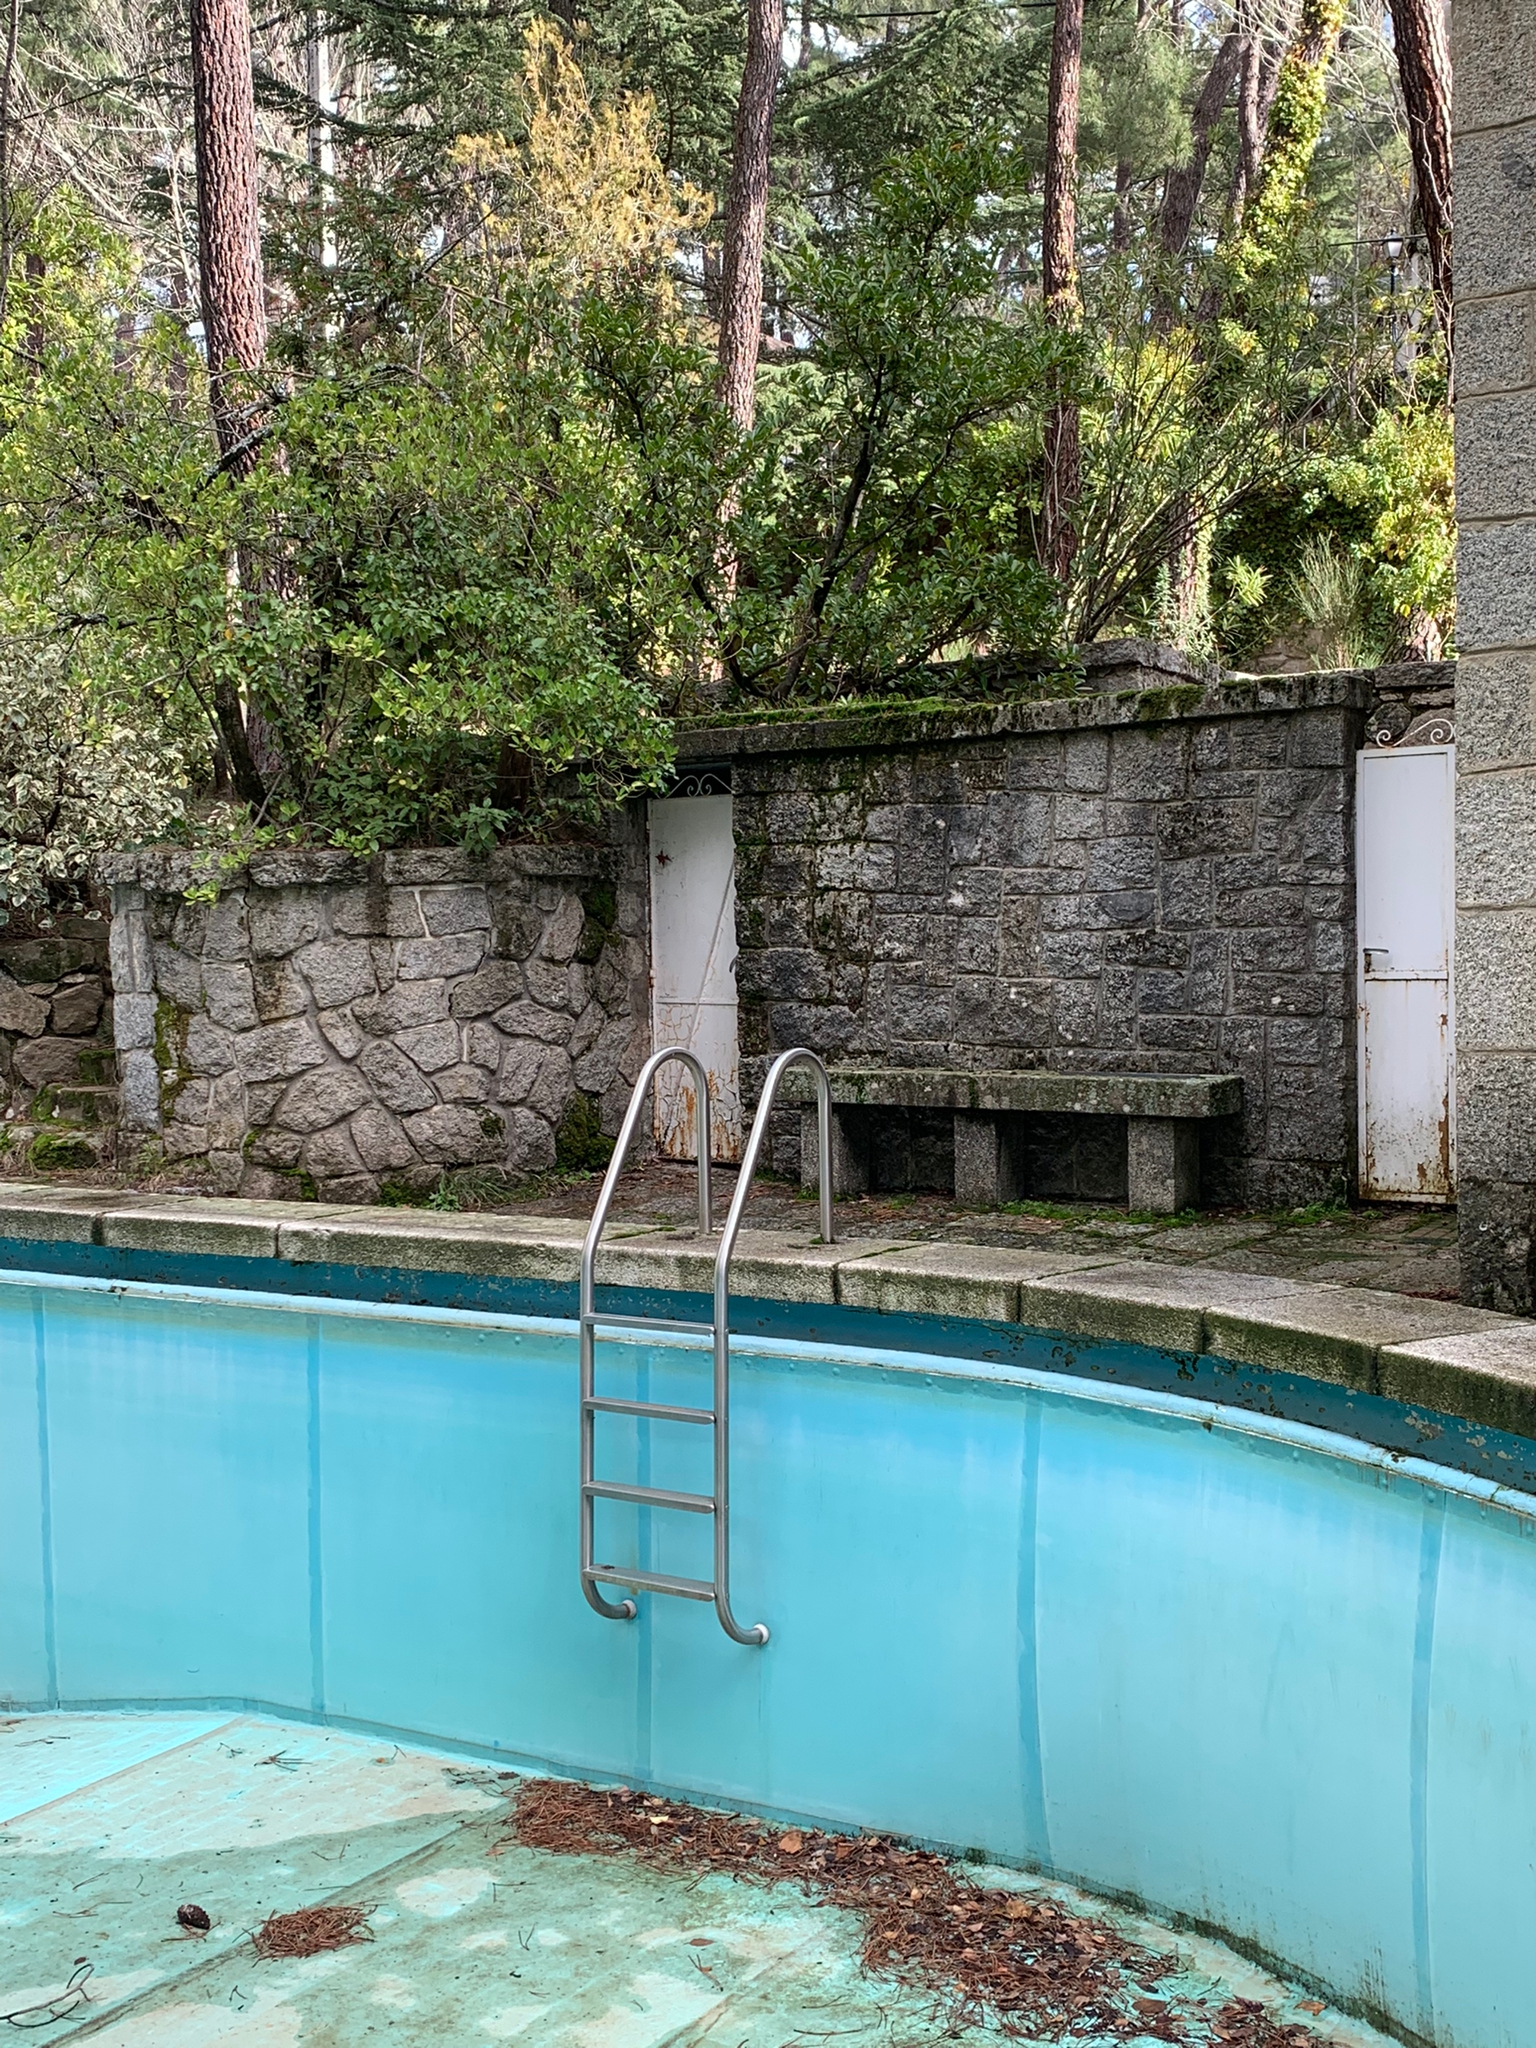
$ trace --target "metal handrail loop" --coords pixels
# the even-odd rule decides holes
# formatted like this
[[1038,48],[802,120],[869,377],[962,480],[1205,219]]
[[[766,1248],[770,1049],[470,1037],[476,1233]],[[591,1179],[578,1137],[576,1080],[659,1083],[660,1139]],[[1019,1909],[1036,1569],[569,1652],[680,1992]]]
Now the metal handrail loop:
[[581,1464],[580,1529],[581,1586],[587,1601],[599,1614],[611,1619],[633,1619],[638,1609],[632,1599],[611,1603],[599,1594],[591,1574],[594,1567],[594,1497],[588,1489],[594,1480],[595,1416],[590,1404],[595,1392],[595,1259],[621,1177],[657,1072],[674,1061],[690,1070],[695,1082],[699,1231],[706,1238],[712,1230],[711,1171],[711,1107],[707,1071],[697,1056],[683,1047],[667,1047],[652,1053],[637,1078],[582,1248],[579,1287],[580,1452]]
[[818,1164],[820,1233],[823,1243],[835,1242],[830,1165],[831,1099],[828,1073],[820,1057],[806,1048],[795,1048],[778,1055],[766,1076],[716,1257],[714,1279],[714,1406],[716,1414],[714,1484],[715,1605],[721,1625],[732,1639],[744,1645],[764,1645],[769,1639],[769,1628],[761,1623],[744,1628],[733,1616],[729,1588],[729,1301],[730,1267],[757,1165],[768,1133],[770,1115],[784,1075],[795,1064],[808,1065],[814,1073],[817,1098],[819,1157]]

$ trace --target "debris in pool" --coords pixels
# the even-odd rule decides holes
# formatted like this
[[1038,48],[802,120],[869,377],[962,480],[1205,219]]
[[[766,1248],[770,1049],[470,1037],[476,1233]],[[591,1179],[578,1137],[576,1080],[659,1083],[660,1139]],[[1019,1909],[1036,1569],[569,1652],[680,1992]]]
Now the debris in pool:
[[76,2012],[89,1999],[86,1984],[95,1967],[86,1957],[75,1958],[71,1974],[61,1991],[41,2001],[0,2013],[0,2024],[7,2024],[22,2029],[47,2026]]
[[[806,1828],[781,1833],[766,1822],[564,1781],[529,1780],[512,1793],[514,1837],[527,1846],[568,1853],[633,1853],[651,1865],[697,1867],[756,1883],[790,1881],[815,1900],[861,1914],[865,1968],[895,1976],[946,2001],[954,2024],[993,2012],[1008,2035],[1050,2039],[1122,2031],[1127,1993],[1146,1992],[1177,1966],[1177,1958],[1138,1948],[1106,1924],[1072,1914],[1044,1894],[1022,1903],[1017,1892],[976,1887],[940,1855],[879,1836],[841,1837]],[[1137,2015],[1136,2032],[1142,2036],[1181,2042],[1172,2006]]]
[[251,1936],[258,1955],[264,1959],[304,1957],[374,1938],[366,1923],[374,1907],[364,1904],[333,1904],[298,1909],[287,1914],[272,1914]]
[[1236,1998],[1223,2005],[1215,2016],[1211,2031],[1214,2039],[1230,2048],[1316,2048],[1317,2037],[1300,2023],[1277,2021],[1258,2001]]
[[863,1965],[937,1998],[950,2027],[994,2018],[1004,2036],[1057,2043],[1090,2039],[1153,2040],[1199,2048],[1319,2048],[1325,2039],[1298,2020],[1280,2019],[1258,2001],[1230,1997],[1219,2009],[1166,1983],[1184,1969],[1179,1954],[1156,1952],[1124,1936],[1112,1921],[1073,1911],[1046,1892],[979,1887],[947,1858],[888,1837],[837,1835],[689,1806],[634,1792],[556,1780],[521,1779],[507,1789],[512,1805],[512,1840],[527,1847],[568,1854],[632,1854],[649,1866],[718,1874],[756,1884],[791,1883],[815,1901],[849,1910],[863,1919]]
[[195,1903],[184,1903],[177,1908],[176,1918],[180,1926],[190,1933],[201,1935],[210,1931],[212,1923],[210,1917],[204,1908]]

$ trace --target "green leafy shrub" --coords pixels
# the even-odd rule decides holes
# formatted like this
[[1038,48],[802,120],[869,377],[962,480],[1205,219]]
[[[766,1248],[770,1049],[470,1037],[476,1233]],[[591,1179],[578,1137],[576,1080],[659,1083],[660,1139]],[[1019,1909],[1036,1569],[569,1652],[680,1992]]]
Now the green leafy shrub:
[[186,768],[178,747],[146,718],[130,722],[130,712],[93,687],[62,647],[48,647],[29,637],[0,637],[0,923],[14,910],[79,897],[95,856],[103,850],[135,845],[162,836],[182,814]]

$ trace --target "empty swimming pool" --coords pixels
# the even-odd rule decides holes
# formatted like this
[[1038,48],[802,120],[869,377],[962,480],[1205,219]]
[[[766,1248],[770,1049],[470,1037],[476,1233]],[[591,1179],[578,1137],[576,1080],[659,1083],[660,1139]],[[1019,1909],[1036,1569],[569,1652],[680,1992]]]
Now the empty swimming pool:
[[[889,1830],[1021,1865],[1225,1935],[1403,2035],[1458,2048],[1527,2048],[1536,1983],[1526,1931],[1536,1920],[1536,1500],[1302,1424],[1023,1365],[750,1336],[735,1348],[733,1532],[735,1608],[773,1633],[762,1650],[731,1643],[702,1604],[643,1596],[632,1624],[594,1615],[577,1584],[577,1343],[563,1321],[9,1273],[0,1275],[0,1696],[20,1707],[255,1710],[414,1737],[803,1818]],[[621,1567],[707,1578],[708,1518],[600,1503],[600,1546]],[[607,1415],[599,1467],[641,1486],[708,1491],[703,1431]],[[638,1400],[697,1403],[710,1370],[707,1344],[637,1338],[603,1345],[604,1391]]]

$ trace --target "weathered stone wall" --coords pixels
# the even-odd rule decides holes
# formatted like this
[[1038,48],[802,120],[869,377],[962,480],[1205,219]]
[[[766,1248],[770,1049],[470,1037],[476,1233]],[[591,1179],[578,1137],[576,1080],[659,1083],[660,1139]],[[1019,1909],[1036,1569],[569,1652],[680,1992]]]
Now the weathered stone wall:
[[[1096,694],[957,717],[904,714],[688,735],[687,755],[731,759],[734,786],[742,1053],[751,1084],[769,1052],[802,1042],[833,1060],[919,1066],[1242,1075],[1244,1116],[1209,1126],[1203,1165],[1206,1198],[1260,1205],[1301,1203],[1347,1190],[1355,1154],[1354,770],[1373,683],[1363,672]],[[1042,1118],[1034,1146],[1036,1194],[1124,1195],[1124,1123]],[[887,1133],[877,1174],[942,1184],[946,1131],[916,1115]],[[773,1142],[780,1171],[795,1170],[799,1137],[788,1121]]]
[[614,1132],[647,1042],[644,869],[634,837],[610,850],[570,846],[502,849],[484,861],[443,849],[394,853],[366,862],[332,852],[259,854],[213,904],[185,899],[192,868],[186,856],[155,851],[114,864],[112,947],[123,1127],[174,1159],[200,1164],[220,1191],[358,1201],[431,1187],[444,1170],[480,1164],[518,1178],[555,1165],[558,1153],[586,1165],[596,1131]]
[[1464,1300],[1528,1313],[1536,1309],[1536,91],[1536,0],[1461,0],[1453,12],[1456,221],[1457,492],[1459,521],[1456,1009],[1459,1200]]
[[0,1154],[14,1166],[86,1166],[112,1158],[116,1103],[106,917],[74,911],[43,920],[18,915],[0,929]]

